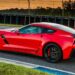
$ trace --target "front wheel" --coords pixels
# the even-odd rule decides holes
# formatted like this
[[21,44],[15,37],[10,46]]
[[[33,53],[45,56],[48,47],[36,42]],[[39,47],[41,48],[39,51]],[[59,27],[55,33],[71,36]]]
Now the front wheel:
[[58,62],[61,60],[62,60],[62,53],[61,49],[58,45],[51,43],[53,44],[48,44],[44,49],[44,56],[46,60],[53,63]]

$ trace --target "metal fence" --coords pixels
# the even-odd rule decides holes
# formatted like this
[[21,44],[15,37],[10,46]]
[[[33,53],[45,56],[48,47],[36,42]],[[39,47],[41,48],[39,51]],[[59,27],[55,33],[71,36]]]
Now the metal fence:
[[[29,23],[38,22],[51,22],[65,25],[70,27],[75,28],[75,8],[71,8],[72,7],[71,4],[74,5],[73,2],[75,2],[75,0],[19,0],[15,0],[15,3],[14,0],[12,1],[7,0],[9,1],[5,4],[8,4],[8,2],[10,7],[8,8],[12,10],[6,10],[0,11],[0,23],[11,24],[15,24],[24,25]],[[63,3],[66,1],[66,2],[68,1],[70,4],[67,6],[69,7],[72,9],[67,8],[67,10],[65,10]],[[18,8],[16,9],[13,11],[14,8]],[[33,10],[36,8],[38,10]],[[28,8],[27,9],[27,10],[24,9]],[[19,10],[20,9],[22,10]]]
[[24,25],[35,22],[51,22],[65,25],[70,27],[75,28],[75,18],[73,18],[69,17],[69,18],[64,17],[60,17],[46,16],[36,16],[22,15],[7,15],[3,14],[5,15],[1,14],[0,15],[0,23],[11,24],[15,24]]

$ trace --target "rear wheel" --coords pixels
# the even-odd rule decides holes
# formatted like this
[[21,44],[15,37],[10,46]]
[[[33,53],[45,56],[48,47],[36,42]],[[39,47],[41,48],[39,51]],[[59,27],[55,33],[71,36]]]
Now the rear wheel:
[[62,53],[61,49],[58,45],[51,43],[52,44],[48,44],[44,49],[44,56],[46,60],[53,63],[58,62],[61,60],[62,60]]

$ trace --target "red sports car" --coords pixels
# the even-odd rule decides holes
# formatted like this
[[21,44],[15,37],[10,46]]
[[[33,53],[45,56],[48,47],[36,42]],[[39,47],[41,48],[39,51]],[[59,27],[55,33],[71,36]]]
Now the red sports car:
[[51,62],[57,62],[64,59],[68,59],[74,51],[75,47],[75,30],[66,26],[54,23],[40,22],[38,23],[32,23],[21,28],[13,30],[10,29],[0,30],[0,50],[11,51],[17,52],[21,52],[29,54],[31,54],[43,57],[47,60]]

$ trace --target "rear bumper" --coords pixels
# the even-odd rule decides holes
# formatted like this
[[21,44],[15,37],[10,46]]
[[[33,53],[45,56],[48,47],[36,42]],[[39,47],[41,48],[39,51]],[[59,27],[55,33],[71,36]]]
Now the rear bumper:
[[75,56],[75,48],[73,48],[70,56],[71,57]]

